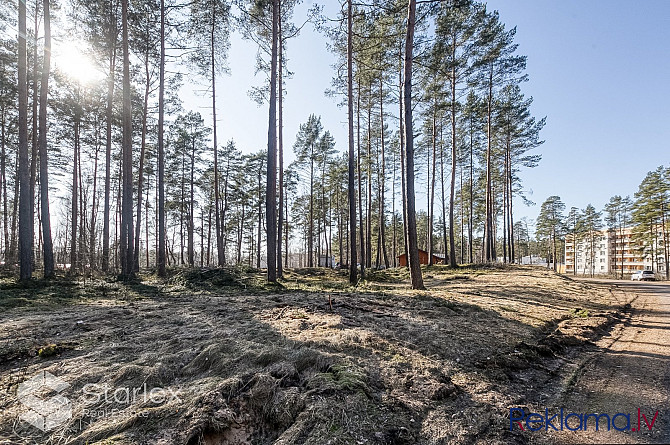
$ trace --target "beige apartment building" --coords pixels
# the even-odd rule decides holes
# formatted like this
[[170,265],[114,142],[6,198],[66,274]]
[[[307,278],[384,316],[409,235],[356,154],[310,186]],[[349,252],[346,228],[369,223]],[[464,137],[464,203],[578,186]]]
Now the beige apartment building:
[[631,274],[639,270],[652,270],[657,273],[665,273],[664,257],[652,259],[649,253],[645,254],[641,245],[632,240],[632,228],[625,228],[621,230],[608,229],[598,232],[592,249],[591,239],[578,239],[576,247],[572,236],[567,234],[565,244],[565,270],[567,274],[574,274],[576,269],[576,275],[599,275],[620,273],[623,264],[623,274]]

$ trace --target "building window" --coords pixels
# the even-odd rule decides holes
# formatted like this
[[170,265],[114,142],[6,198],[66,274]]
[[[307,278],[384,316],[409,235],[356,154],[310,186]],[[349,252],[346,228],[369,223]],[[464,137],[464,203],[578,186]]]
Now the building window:
[[603,266],[601,266],[600,270],[603,271],[604,271],[605,267]]

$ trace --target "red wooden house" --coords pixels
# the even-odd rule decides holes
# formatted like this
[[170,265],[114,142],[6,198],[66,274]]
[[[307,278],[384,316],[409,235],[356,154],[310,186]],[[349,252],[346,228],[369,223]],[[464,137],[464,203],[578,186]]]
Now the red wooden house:
[[[428,264],[429,257],[429,253],[423,250],[419,249],[419,260],[420,264]],[[445,259],[444,255],[437,254],[433,254],[433,264],[443,264]],[[407,262],[407,257],[404,253],[398,257],[398,263],[400,267],[406,267],[408,263]]]

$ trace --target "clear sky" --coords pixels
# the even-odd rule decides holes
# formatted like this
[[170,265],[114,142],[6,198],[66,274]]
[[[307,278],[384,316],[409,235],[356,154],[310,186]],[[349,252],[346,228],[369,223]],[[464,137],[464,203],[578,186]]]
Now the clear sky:
[[[584,208],[590,202],[599,210],[615,194],[632,196],[646,172],[668,162],[668,146],[670,139],[670,59],[667,45],[670,40],[670,0],[646,0],[638,2],[611,0],[493,0],[488,2],[489,9],[497,9],[507,28],[516,26],[520,53],[528,56],[529,81],[523,85],[524,94],[534,97],[533,114],[539,118],[547,116],[547,124],[542,133],[545,144],[539,149],[543,156],[540,166],[522,173],[523,184],[529,198],[538,204],[527,208],[519,201],[516,206],[516,217],[536,218],[541,203],[550,195],[559,195],[568,207]],[[308,25],[300,36],[288,42],[289,69],[296,74],[286,83],[285,118],[285,145],[289,160],[293,158],[290,150],[300,123],[305,121],[310,113],[321,115],[324,128],[332,132],[341,151],[346,148],[346,110],[337,106],[338,99],[325,97],[324,92],[330,85],[335,59],[327,50],[325,37],[317,33]],[[243,151],[256,151],[267,145],[267,106],[259,107],[248,99],[247,92],[251,85],[259,85],[265,77],[254,77],[255,45],[234,35],[232,39],[229,63],[232,75],[222,76],[218,86],[221,141],[234,139]],[[333,18],[339,7],[337,1],[329,0],[324,11]],[[296,12],[296,22],[300,22],[311,3],[304,3]],[[207,106],[207,100],[192,100],[186,107]],[[202,108],[200,112],[209,117],[209,110]]]

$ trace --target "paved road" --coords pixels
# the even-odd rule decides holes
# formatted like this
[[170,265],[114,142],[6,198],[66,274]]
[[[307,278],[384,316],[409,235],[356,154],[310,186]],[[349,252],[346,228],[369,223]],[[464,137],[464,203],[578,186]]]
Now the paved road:
[[[604,280],[589,280],[616,287],[632,297],[632,315],[628,321],[599,342],[600,350],[589,357],[574,387],[565,400],[564,407],[578,413],[630,413],[631,427],[634,431],[620,432],[616,431],[564,432],[554,436],[558,443],[670,443],[670,284],[659,282],[643,282]],[[658,416],[650,432],[644,417],[640,416],[640,427],[638,431],[638,407],[650,425],[657,410]],[[619,417],[616,424],[623,428],[627,419]],[[594,428],[592,419],[589,430]]]

